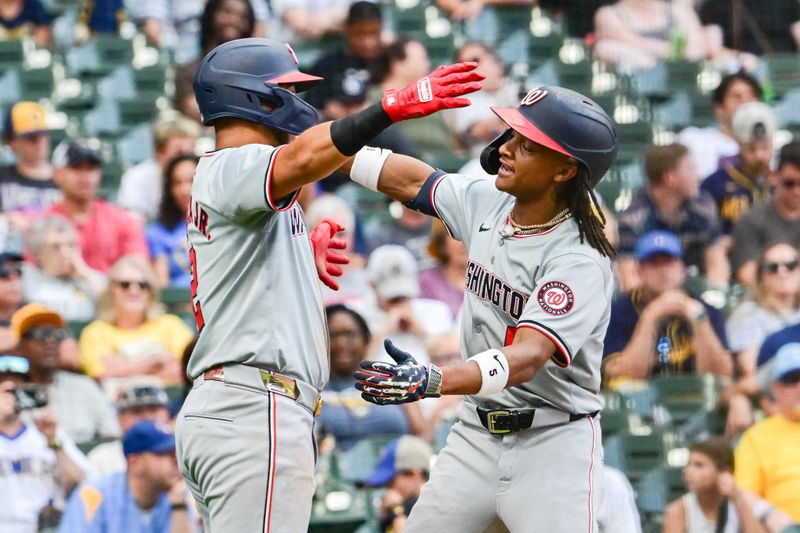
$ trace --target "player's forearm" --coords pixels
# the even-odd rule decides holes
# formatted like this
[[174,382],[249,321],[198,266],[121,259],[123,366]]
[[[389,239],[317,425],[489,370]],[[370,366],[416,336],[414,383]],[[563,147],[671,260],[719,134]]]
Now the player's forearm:
[[416,197],[428,177],[435,171],[433,167],[424,162],[408,156],[397,154],[390,154],[381,170],[378,185],[378,190],[394,199],[405,203]]
[[705,318],[692,323],[692,341],[697,360],[696,362],[697,372],[702,373],[711,373],[719,376],[730,377],[733,371],[732,359],[729,353],[722,345],[709,320]]
[[[535,339],[531,339],[526,342],[519,342],[501,349],[506,358],[508,376],[506,388],[530,381],[552,356],[552,345],[549,347]],[[459,394],[463,395],[478,394],[484,381],[479,365],[472,361],[468,361],[443,368],[443,383],[442,394]]]

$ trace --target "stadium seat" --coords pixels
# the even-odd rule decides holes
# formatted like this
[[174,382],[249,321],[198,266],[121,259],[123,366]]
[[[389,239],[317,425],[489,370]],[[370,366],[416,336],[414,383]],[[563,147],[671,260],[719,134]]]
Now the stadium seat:
[[558,61],[555,64],[559,85],[586,94],[591,94],[592,90],[593,68],[591,61],[582,61],[577,63],[569,64]]
[[14,68],[21,66],[24,62],[26,54],[26,48],[30,48],[30,45],[26,46],[26,42],[22,39],[17,39],[13,40],[0,40],[0,71],[10,67]]
[[655,378],[651,382],[651,386],[654,390],[656,402],[667,410],[674,424],[680,425],[685,423],[694,415],[699,412],[709,412],[716,408],[719,399],[720,383],[715,376],[708,374],[682,374]]
[[760,61],[766,71],[766,75],[768,80],[766,84],[771,89],[773,98],[780,98],[789,91],[800,87],[800,55],[792,53],[790,54],[766,54],[760,57]]
[[662,513],[668,503],[678,498],[686,491],[682,475],[683,467],[659,467],[648,472],[643,476],[636,487],[637,505],[643,516],[656,516]]
[[639,481],[646,472],[660,466],[666,465],[669,450],[673,447],[675,439],[672,433],[659,430],[654,430],[649,433],[639,434],[628,432],[623,432],[609,438],[604,444],[606,463],[623,471],[634,484]]
[[653,142],[654,136],[653,125],[649,122],[642,120],[630,123],[616,123],[616,128],[619,146],[618,154],[617,158],[618,162],[630,162],[637,158],[645,147]]
[[368,476],[380,459],[380,453],[383,447],[389,442],[397,437],[397,435],[374,435],[360,440],[351,448],[338,454],[332,470],[334,476],[346,481],[354,483],[359,482]]
[[69,331],[73,338],[78,339],[80,336],[83,329],[91,322],[85,321],[69,321],[66,325],[68,331]]
[[52,67],[37,69],[24,69],[19,72],[19,81],[21,94],[27,99],[34,100],[49,99],[52,95],[55,85],[55,79]]
[[333,480],[329,480],[316,489],[312,502],[312,511],[308,532],[313,533],[351,533],[367,522],[372,516],[370,492]]
[[603,440],[619,433],[627,433],[642,428],[644,425],[639,415],[625,408],[615,409],[602,409],[600,417],[600,423],[602,430]]
[[160,301],[170,310],[179,308],[183,308],[190,304],[191,300],[191,292],[189,288],[177,287],[165,287],[160,290]]
[[680,90],[697,90],[698,84],[698,77],[702,69],[702,63],[679,60],[677,61],[669,61],[665,63],[667,80],[665,90],[670,93]]

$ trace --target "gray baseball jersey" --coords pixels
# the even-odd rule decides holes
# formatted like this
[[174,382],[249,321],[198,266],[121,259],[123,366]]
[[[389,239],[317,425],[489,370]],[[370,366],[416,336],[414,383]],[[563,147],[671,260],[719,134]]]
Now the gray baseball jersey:
[[328,340],[321,289],[313,259],[313,251],[301,208],[295,203],[296,195],[280,199],[270,198],[269,185],[274,157],[282,148],[254,144],[211,152],[201,158],[196,170],[189,213],[188,235],[193,273],[192,293],[193,307],[199,330],[199,338],[189,363],[188,372],[193,379],[211,367],[224,364],[239,363],[272,370],[308,382],[319,390],[323,389],[329,377]]
[[544,233],[524,237],[500,235],[516,198],[495,189],[494,181],[455,174],[441,176],[434,186],[432,197],[434,209],[453,237],[465,243],[469,256],[461,327],[462,355],[466,358],[484,350],[510,344],[518,327],[535,328],[554,342],[557,349],[553,357],[530,381],[489,396],[472,396],[468,400],[479,405],[519,408],[549,405],[573,414],[591,413],[600,409],[599,391],[603,341],[609,320],[613,285],[610,262],[587,243],[581,243],[576,223],[571,218]]

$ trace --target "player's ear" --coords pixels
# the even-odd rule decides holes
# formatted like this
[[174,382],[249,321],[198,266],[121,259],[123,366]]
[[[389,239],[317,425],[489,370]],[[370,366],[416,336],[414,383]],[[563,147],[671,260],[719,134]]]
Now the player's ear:
[[578,169],[577,162],[571,158],[566,159],[564,164],[558,171],[554,177],[554,181],[561,183],[567,182],[576,176]]

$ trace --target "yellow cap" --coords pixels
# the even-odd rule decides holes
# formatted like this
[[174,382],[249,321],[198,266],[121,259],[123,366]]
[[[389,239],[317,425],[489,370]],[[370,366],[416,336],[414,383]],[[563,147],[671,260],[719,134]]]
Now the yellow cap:
[[61,315],[43,305],[35,303],[31,303],[26,305],[19,309],[12,315],[11,322],[11,329],[17,337],[17,339],[21,339],[25,332],[35,326],[42,325],[51,325],[59,327],[64,327],[65,323]]
[[10,109],[5,117],[4,132],[5,137],[12,137],[28,135],[48,131],[46,123],[46,113],[43,107],[36,102],[26,101],[15,103]]

